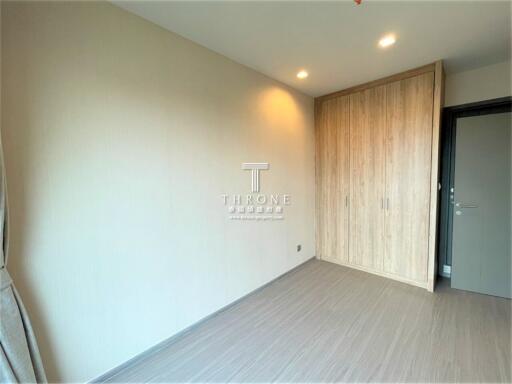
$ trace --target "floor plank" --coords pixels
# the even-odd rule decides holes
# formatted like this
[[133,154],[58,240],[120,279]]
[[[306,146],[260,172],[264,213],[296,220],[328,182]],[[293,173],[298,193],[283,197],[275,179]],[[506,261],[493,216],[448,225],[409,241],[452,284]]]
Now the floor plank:
[[323,261],[312,260],[261,290],[206,321],[165,347],[110,378],[109,382],[379,382],[511,382],[511,300],[451,289],[446,283],[441,283],[434,294],[421,289]]

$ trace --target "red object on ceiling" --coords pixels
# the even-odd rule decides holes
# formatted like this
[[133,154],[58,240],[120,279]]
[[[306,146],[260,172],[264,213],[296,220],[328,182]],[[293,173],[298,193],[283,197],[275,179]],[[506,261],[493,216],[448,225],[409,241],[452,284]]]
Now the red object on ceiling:
[[354,0],[354,2],[358,5],[360,5],[362,1],[363,0]]

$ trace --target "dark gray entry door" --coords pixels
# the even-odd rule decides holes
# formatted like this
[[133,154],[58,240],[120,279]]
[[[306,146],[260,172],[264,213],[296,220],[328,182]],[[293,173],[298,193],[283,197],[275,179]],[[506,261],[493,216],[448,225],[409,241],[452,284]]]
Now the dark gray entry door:
[[511,194],[511,171],[512,167],[511,146],[512,135],[511,120],[511,112],[461,118],[457,119],[456,136],[454,202],[452,257],[452,275],[451,284],[454,288],[511,298],[511,283],[511,219],[512,215]]

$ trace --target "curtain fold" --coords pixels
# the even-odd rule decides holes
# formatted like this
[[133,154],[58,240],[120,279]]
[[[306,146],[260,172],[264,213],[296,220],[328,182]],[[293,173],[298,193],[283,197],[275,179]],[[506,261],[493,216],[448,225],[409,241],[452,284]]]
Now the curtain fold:
[[28,316],[20,297],[14,286],[11,278],[7,270],[7,203],[2,145],[0,140],[0,383],[11,383],[46,382],[46,378],[36,341]]

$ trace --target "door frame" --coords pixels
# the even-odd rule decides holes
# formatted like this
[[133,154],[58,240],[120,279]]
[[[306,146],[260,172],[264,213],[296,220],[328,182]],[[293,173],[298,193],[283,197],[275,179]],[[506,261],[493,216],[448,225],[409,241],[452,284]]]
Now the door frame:
[[443,108],[442,117],[441,144],[440,142],[441,155],[440,158],[441,164],[440,168],[441,172],[440,182],[441,184],[438,227],[438,275],[448,277],[447,273],[443,272],[444,264],[452,266],[451,249],[453,234],[453,206],[450,202],[450,190],[454,184],[456,133],[457,118],[509,112],[512,112],[512,96],[505,97],[447,107]]

